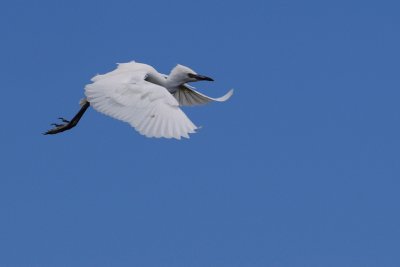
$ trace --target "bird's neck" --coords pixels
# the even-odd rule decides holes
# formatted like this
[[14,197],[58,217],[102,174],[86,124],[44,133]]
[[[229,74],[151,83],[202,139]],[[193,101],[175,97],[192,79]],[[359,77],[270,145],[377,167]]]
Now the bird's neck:
[[165,88],[169,89],[177,88],[186,82],[181,80],[183,79],[175,75],[171,74],[170,74],[166,80]]
[[164,85],[163,85],[169,92],[173,93],[177,91],[181,86],[187,82],[187,81],[182,80],[182,76],[176,76],[172,74],[170,74],[164,82]]
[[157,73],[149,73],[146,79],[148,81],[153,83],[164,87],[169,91],[172,93],[179,89],[180,86],[186,82],[181,80],[183,79],[172,73],[167,77],[161,75]]

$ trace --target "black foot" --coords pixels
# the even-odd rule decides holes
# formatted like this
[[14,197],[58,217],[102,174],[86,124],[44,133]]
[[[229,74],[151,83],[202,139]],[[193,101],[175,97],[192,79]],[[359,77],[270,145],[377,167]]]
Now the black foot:
[[76,125],[71,125],[73,124],[69,121],[64,119],[58,118],[64,122],[63,124],[55,123],[50,124],[55,127],[49,130],[42,134],[46,135],[51,134],[56,134],[67,130],[70,129]]
[[43,135],[55,134],[68,130],[76,126],[83,115],[88,108],[89,108],[90,104],[86,99],[78,113],[70,120],[68,120],[62,117],[57,118],[63,122],[62,124],[54,123],[50,125],[56,126],[42,134],[45,134]]
[[69,123],[70,121],[62,117],[59,117],[58,119],[65,123]]

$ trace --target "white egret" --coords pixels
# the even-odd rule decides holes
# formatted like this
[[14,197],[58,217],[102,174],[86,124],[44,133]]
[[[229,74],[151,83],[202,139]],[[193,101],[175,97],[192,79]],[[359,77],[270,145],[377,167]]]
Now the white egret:
[[178,64],[168,75],[158,73],[151,65],[133,62],[118,64],[117,68],[111,72],[93,77],[90,84],[86,85],[85,90],[86,98],[81,100],[81,108],[71,121],[59,117],[63,124],[51,124],[56,126],[43,134],[55,134],[74,128],[90,105],[98,111],[114,118],[127,122],[141,134],[150,137],[159,137],[180,139],[182,137],[189,138],[189,134],[194,133],[197,128],[178,106],[189,106],[200,105],[215,101],[222,102],[230,98],[233,93],[233,89],[220,98],[212,98],[196,91],[194,87],[190,86],[186,83],[200,81],[213,81],[213,79],[199,74],[187,67]]

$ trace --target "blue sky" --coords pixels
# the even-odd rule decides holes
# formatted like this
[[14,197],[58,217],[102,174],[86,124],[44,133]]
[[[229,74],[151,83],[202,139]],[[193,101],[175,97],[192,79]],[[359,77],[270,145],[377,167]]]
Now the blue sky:
[[[398,1],[242,1],[232,2],[200,1],[44,1],[3,1],[0,5],[0,68],[2,80],[0,175],[0,266],[269,266],[274,267],[399,266],[400,218],[399,212],[400,144],[400,46]],[[78,110],[84,87],[94,75],[112,70],[117,62],[132,61],[146,62],[165,74],[179,62],[215,79],[214,83],[197,83],[196,88],[212,96],[219,96],[231,88],[235,88],[235,95],[226,103],[184,109],[190,118],[203,128],[190,139],[181,141],[148,139],[138,134],[126,124],[105,116],[90,109],[76,129],[53,137],[41,135],[58,116],[70,117]]]

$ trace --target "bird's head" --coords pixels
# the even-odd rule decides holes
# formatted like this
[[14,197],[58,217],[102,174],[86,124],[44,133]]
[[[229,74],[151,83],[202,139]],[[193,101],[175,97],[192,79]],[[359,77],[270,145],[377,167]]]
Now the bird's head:
[[185,66],[181,65],[178,64],[171,72],[169,76],[169,79],[171,79],[181,84],[190,82],[203,81],[214,81],[212,78],[202,75],[196,73],[196,72],[189,68]]

